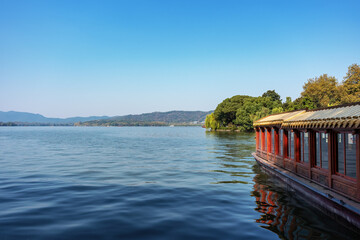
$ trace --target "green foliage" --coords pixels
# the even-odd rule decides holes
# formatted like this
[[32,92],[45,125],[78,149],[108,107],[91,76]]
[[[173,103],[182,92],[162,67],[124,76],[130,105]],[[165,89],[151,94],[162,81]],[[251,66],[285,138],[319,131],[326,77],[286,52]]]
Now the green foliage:
[[207,115],[205,121],[205,127],[209,129],[215,130],[219,128],[220,127],[220,123],[215,119],[214,113],[210,113],[212,114]]
[[[257,120],[270,114],[273,110],[273,108],[275,112],[282,112],[282,104],[280,99],[280,95],[273,90],[269,90],[260,97],[254,97],[243,95],[237,95],[226,99],[221,103],[217,107],[214,112],[215,119],[220,126],[211,129],[225,128],[233,130],[239,130],[244,132],[253,130],[253,122]],[[206,123],[210,121],[210,116],[209,119]],[[209,123],[205,126],[208,127]]]
[[239,127],[237,128],[241,131],[249,131],[249,128],[250,130],[252,126],[252,122],[251,117],[249,113],[246,108],[247,107],[239,108],[236,114],[236,118],[234,121],[234,123]]
[[271,114],[283,113],[282,112],[284,111],[282,107],[275,107],[277,108],[273,108]]
[[281,99],[280,95],[275,92],[275,90],[269,90],[263,94],[262,97],[270,97],[272,101],[280,101],[281,103]]
[[235,118],[236,118],[236,114],[237,110],[241,107],[246,99],[252,98],[252,97],[244,95],[237,95],[230,98],[225,99],[223,102],[218,105],[214,112],[215,119],[220,122],[221,126],[226,126],[231,123],[232,123]]
[[340,91],[342,103],[360,102],[360,66],[356,64],[351,64],[353,65],[349,66],[348,71],[343,81],[343,85]]
[[286,97],[286,101],[283,103],[282,107],[284,110],[285,111],[293,111],[295,108],[294,104],[291,98],[292,97]]
[[294,110],[305,109],[315,109],[316,107],[316,103],[312,101],[313,100],[308,97],[302,97],[298,98],[293,102]]
[[286,102],[283,104],[283,108],[285,111],[289,111],[301,109],[315,109],[317,108],[333,106],[346,103],[360,102],[360,66],[357,64],[353,64],[348,67],[348,71],[341,84],[338,83],[337,79],[326,74],[310,79],[304,84],[303,88],[303,92],[301,93],[301,97],[292,102],[290,98],[287,98]]
[[[304,84],[303,88],[303,92],[301,93],[301,97],[306,99],[307,102],[311,107],[316,108],[326,107],[338,104],[340,103],[340,96],[338,84],[337,79],[334,77],[326,75],[328,74],[324,74],[319,77],[317,77],[310,79]],[[302,100],[298,100],[297,106],[303,104]]]

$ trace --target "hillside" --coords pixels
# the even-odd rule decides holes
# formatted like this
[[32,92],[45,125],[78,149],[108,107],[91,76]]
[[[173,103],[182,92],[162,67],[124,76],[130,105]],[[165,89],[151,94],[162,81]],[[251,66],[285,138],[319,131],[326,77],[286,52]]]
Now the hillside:
[[76,122],[85,121],[98,120],[108,118],[110,117],[105,116],[98,116],[82,117],[60,118],[48,118],[43,116],[43,115],[31,113],[11,111],[7,112],[0,111],[0,122],[11,122],[26,123],[30,123],[63,124],[72,124]]
[[173,124],[186,124],[184,125],[193,124],[199,124],[205,121],[206,116],[213,111],[206,112],[202,111],[170,111],[168,112],[158,112],[148,113],[136,115],[131,115],[119,116],[106,119],[90,121],[79,123],[76,125],[95,126],[159,126]]
[[154,122],[154,121],[170,123],[177,123],[192,122],[196,121],[199,122],[203,122],[208,114],[212,113],[210,112],[196,111],[171,111],[167,112],[159,112],[147,113],[136,115],[129,115],[109,118],[108,120],[114,120],[133,121],[137,121]]

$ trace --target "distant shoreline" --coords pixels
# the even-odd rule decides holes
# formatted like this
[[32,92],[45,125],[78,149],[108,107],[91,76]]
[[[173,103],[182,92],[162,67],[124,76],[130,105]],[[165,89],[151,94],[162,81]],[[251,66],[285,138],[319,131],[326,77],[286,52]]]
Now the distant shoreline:
[[85,125],[65,124],[60,124],[56,125],[48,124],[22,124],[4,123],[0,123],[0,127],[173,127],[202,127],[202,125],[188,124],[180,125],[176,124],[162,125],[133,125],[115,126],[95,125]]

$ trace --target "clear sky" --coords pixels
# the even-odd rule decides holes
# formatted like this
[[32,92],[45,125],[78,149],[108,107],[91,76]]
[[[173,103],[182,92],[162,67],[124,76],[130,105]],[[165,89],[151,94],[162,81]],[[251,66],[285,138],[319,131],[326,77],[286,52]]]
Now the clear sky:
[[213,110],[223,99],[239,94],[258,96],[270,89],[275,89],[284,100],[287,95],[294,99],[298,97],[306,80],[326,73],[342,80],[349,65],[360,62],[360,1],[332,0],[293,1],[221,0],[122,0],[77,1],[53,0],[0,0],[0,111],[21,111],[39,113],[49,117],[60,117],[102,115],[109,116],[173,110]]

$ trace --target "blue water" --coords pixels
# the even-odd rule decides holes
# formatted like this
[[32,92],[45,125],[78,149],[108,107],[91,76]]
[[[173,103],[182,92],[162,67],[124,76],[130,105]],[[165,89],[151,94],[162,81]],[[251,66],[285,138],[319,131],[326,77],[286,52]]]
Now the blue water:
[[209,133],[198,127],[123,127],[119,128],[87,127],[0,127],[0,239],[267,239],[359,239],[358,235],[314,209],[300,198],[298,193],[288,191],[275,179],[269,177],[260,170],[251,155],[254,148],[254,134]]

